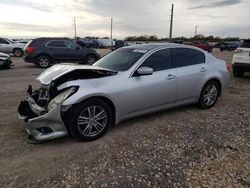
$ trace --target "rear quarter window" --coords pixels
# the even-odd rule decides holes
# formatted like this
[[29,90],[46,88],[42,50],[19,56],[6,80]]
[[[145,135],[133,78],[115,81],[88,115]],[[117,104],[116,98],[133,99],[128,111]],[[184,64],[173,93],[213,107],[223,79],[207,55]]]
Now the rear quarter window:
[[175,62],[177,67],[189,66],[199,64],[205,63],[206,59],[205,58],[205,54],[200,51],[188,48],[176,48],[174,49],[175,53]]
[[58,40],[53,40],[55,41],[51,41],[47,43],[47,46],[50,47],[66,47],[64,41]]

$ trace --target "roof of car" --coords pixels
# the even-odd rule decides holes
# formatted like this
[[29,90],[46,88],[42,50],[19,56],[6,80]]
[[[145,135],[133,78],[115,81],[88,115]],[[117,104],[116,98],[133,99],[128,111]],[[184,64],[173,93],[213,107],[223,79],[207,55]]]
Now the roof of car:
[[152,43],[150,44],[140,44],[132,45],[125,48],[129,48],[145,50],[151,50],[163,47],[169,48],[182,47],[195,48],[197,48],[189,45],[180,44],[172,43]]
[[70,40],[70,38],[64,37],[42,37],[34,39],[35,40]]

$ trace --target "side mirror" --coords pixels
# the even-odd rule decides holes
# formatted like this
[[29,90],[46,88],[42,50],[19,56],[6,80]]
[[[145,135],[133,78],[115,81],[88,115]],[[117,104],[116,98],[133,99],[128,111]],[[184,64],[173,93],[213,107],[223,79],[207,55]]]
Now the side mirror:
[[153,74],[153,69],[149,67],[141,67],[137,70],[137,74],[138,76],[151,75]]
[[76,50],[80,50],[80,46],[77,45],[75,49]]

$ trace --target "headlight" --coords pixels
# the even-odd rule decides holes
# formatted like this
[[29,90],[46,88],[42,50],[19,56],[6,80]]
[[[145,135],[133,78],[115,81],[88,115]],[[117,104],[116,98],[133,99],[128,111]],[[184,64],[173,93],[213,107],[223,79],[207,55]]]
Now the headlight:
[[47,108],[48,110],[49,111],[66,100],[68,97],[77,91],[78,87],[72,87],[70,88],[69,88],[62,92],[50,101]]

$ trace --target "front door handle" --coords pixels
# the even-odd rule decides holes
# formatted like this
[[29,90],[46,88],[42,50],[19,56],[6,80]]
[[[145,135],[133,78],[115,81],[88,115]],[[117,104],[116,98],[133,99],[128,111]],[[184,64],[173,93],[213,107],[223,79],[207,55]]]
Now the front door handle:
[[200,71],[202,72],[206,72],[208,70],[206,68],[202,67]]
[[167,80],[172,80],[176,78],[176,76],[175,75],[169,74],[166,79]]

